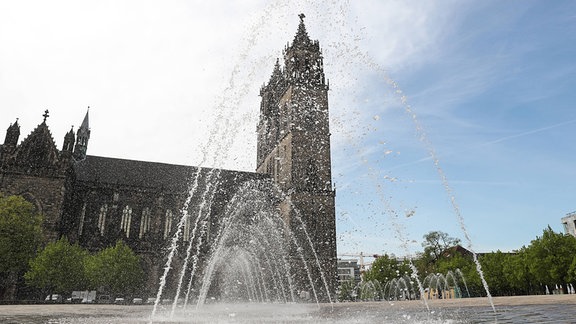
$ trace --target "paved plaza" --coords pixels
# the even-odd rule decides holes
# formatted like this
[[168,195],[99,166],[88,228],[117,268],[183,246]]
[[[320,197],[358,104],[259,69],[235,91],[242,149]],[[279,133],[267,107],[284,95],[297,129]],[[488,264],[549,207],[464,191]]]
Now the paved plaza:
[[[335,322],[346,323],[474,323],[574,323],[573,313],[576,303],[576,295],[545,295],[533,296],[493,297],[496,312],[494,312],[487,298],[473,298],[446,300],[429,300],[426,307],[423,301],[369,302],[324,304],[257,304],[207,305],[198,310],[191,306],[189,310],[179,310],[171,317],[171,306],[161,306],[153,323],[206,323],[215,322],[228,323],[331,323]],[[36,305],[0,305],[0,322],[7,323],[151,323],[152,305],[136,305],[132,306],[68,304],[40,304]]]

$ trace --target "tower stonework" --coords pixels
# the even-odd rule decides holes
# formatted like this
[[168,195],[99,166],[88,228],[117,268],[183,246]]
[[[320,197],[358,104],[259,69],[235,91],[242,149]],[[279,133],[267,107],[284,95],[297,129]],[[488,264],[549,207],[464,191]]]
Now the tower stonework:
[[[287,226],[296,236],[305,258],[311,266],[312,277],[319,299],[328,300],[325,287],[334,295],[337,272],[335,221],[335,193],[332,189],[328,100],[328,88],[323,69],[323,58],[318,41],[310,40],[303,21],[304,15],[300,15],[300,23],[294,41],[284,49],[284,70],[277,61],[269,82],[262,87],[261,92],[260,120],[257,129],[258,142],[257,149],[257,172],[269,174],[287,196],[280,204],[280,210]],[[298,251],[294,251],[293,260],[299,259]],[[322,273],[316,270],[319,262]],[[309,248],[312,241],[313,249]]]

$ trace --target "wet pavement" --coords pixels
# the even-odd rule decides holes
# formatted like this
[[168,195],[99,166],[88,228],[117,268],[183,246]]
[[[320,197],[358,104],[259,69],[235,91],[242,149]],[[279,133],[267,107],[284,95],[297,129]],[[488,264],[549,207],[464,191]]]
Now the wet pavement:
[[192,307],[185,310],[179,308],[171,315],[171,307],[164,306],[157,311],[155,318],[151,320],[152,306],[148,305],[123,306],[117,305],[50,304],[46,305],[0,305],[0,323],[87,323],[247,323],[447,323],[451,324],[462,323],[576,323],[576,295],[549,295],[539,296],[500,297],[493,298],[494,310],[487,298],[478,298],[428,301],[427,305],[420,301],[347,303],[325,304],[221,304],[206,305],[197,310]]

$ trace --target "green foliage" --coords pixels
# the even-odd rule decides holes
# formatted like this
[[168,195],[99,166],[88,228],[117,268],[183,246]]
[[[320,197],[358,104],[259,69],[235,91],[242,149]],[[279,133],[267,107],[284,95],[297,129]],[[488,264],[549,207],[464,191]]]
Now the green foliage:
[[[515,253],[503,253],[499,251],[492,253],[483,254],[479,259],[483,273],[492,295],[498,296],[507,295],[532,294],[544,294],[544,285],[551,287],[576,281],[576,237],[555,232],[549,227],[543,231],[543,235],[534,239],[528,247],[524,247]],[[424,236],[425,242],[421,245],[425,248],[420,258],[414,261],[418,268],[420,277],[425,277],[429,273],[439,273],[444,274],[459,269],[463,274],[472,296],[485,295],[474,261],[472,257],[464,254],[454,253],[447,253],[450,244],[459,242],[459,240],[450,238],[447,234],[440,232],[431,232]]]
[[460,239],[451,237],[446,233],[439,231],[432,231],[423,236],[424,241],[421,245],[425,248],[423,252],[415,263],[419,273],[424,276],[427,274],[441,272],[438,268],[438,261],[446,257],[443,253],[448,249],[458,245],[460,243]]
[[30,286],[42,289],[46,293],[68,294],[75,290],[97,289],[115,295],[129,295],[139,290],[143,281],[144,275],[139,259],[129,247],[119,240],[114,247],[105,249],[91,256],[87,251],[76,244],[72,245],[64,236],[59,241],[48,244],[30,264],[31,268],[25,275],[26,282]]
[[30,264],[30,269],[25,275],[26,283],[30,286],[36,287],[50,293],[67,294],[74,290],[80,290],[86,287],[86,280],[84,266],[84,262],[89,253],[76,244],[72,244],[64,237],[56,242],[49,243]]
[[370,269],[364,273],[364,281],[370,281],[374,280],[379,282],[381,285],[385,285],[389,281],[395,278],[407,275],[407,276],[411,276],[412,272],[409,265],[409,262],[405,260],[403,261],[398,261],[394,258],[391,258],[389,255],[385,254],[375,259]]
[[572,262],[568,271],[568,280],[571,282],[576,282],[576,254],[575,254]]
[[498,250],[497,252],[493,253],[484,254],[480,259],[484,276],[489,286],[491,294],[496,295],[512,295],[513,293],[512,283],[504,266],[505,265],[512,262],[513,255],[503,253]]
[[87,259],[86,264],[87,274],[92,288],[101,289],[113,295],[130,295],[139,291],[143,283],[144,273],[140,263],[139,257],[122,241],[118,241],[115,246],[103,250]]
[[342,282],[339,289],[338,294],[338,300],[342,302],[343,301],[353,301],[356,299],[355,284],[354,280],[347,280],[349,281]]
[[372,301],[379,300],[383,299],[382,292],[383,285],[377,280],[365,280],[360,283],[358,289],[359,298],[363,301]]
[[29,260],[33,258],[41,242],[42,233],[41,229],[42,217],[36,213],[33,205],[20,196],[0,196],[0,286],[6,287],[15,284],[17,279],[28,267]]
[[40,242],[41,236],[41,229],[42,219],[40,215],[34,212],[34,206],[23,198],[19,196],[12,196],[4,197],[0,196],[0,273],[4,273],[14,271],[19,271],[27,268],[29,259],[33,257]]
[[510,254],[503,262],[502,267],[506,280],[510,286],[513,295],[522,295],[538,293],[537,286],[533,286],[535,281],[529,270],[526,258],[526,248],[524,247],[515,254]]
[[[455,252],[449,254],[445,254],[436,262],[435,267],[438,273],[448,276],[448,273],[452,273],[460,281],[461,279],[463,283],[459,283],[460,288],[463,289],[464,282],[468,290],[465,295],[466,297],[468,293],[473,297],[476,296],[481,296],[485,294],[484,290],[482,286],[481,280],[476,268],[476,265],[471,255],[465,255]],[[460,278],[462,275],[464,279]]]
[[540,283],[551,286],[553,285],[567,283],[570,279],[569,270],[576,254],[576,237],[555,232],[549,227],[543,231],[542,237],[537,237],[526,250],[526,257],[528,268],[534,279]]
[[424,248],[424,255],[429,256],[433,262],[439,260],[442,256],[443,252],[450,248],[460,244],[460,239],[451,237],[448,234],[441,231],[432,231],[422,237],[426,240],[421,244]]

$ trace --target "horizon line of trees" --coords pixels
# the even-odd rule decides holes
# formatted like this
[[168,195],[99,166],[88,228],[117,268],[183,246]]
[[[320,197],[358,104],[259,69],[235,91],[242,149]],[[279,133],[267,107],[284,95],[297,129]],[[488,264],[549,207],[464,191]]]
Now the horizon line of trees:
[[[554,232],[549,225],[541,235],[532,240],[528,246],[524,246],[517,251],[510,253],[505,253],[500,251],[476,254],[491,295],[496,296],[543,294],[551,292],[557,287],[566,293],[570,284],[576,287],[576,237],[566,234]],[[399,260],[392,255],[385,254],[376,258],[370,269],[363,274],[363,281],[359,290],[363,291],[368,283],[378,291],[377,299],[388,298],[390,284],[396,285],[400,279],[414,290],[414,296],[419,294],[418,282],[422,289],[429,288],[430,283],[440,275],[445,282],[457,286],[455,277],[460,276],[465,283],[466,292],[460,295],[474,297],[487,296],[471,252],[460,246],[460,240],[440,231],[433,231],[423,236],[422,250],[415,258]],[[339,300],[347,300],[373,298],[364,296],[360,293],[351,293],[356,288],[354,283],[344,283],[340,289]],[[457,290],[464,290],[464,287],[456,287]]]

